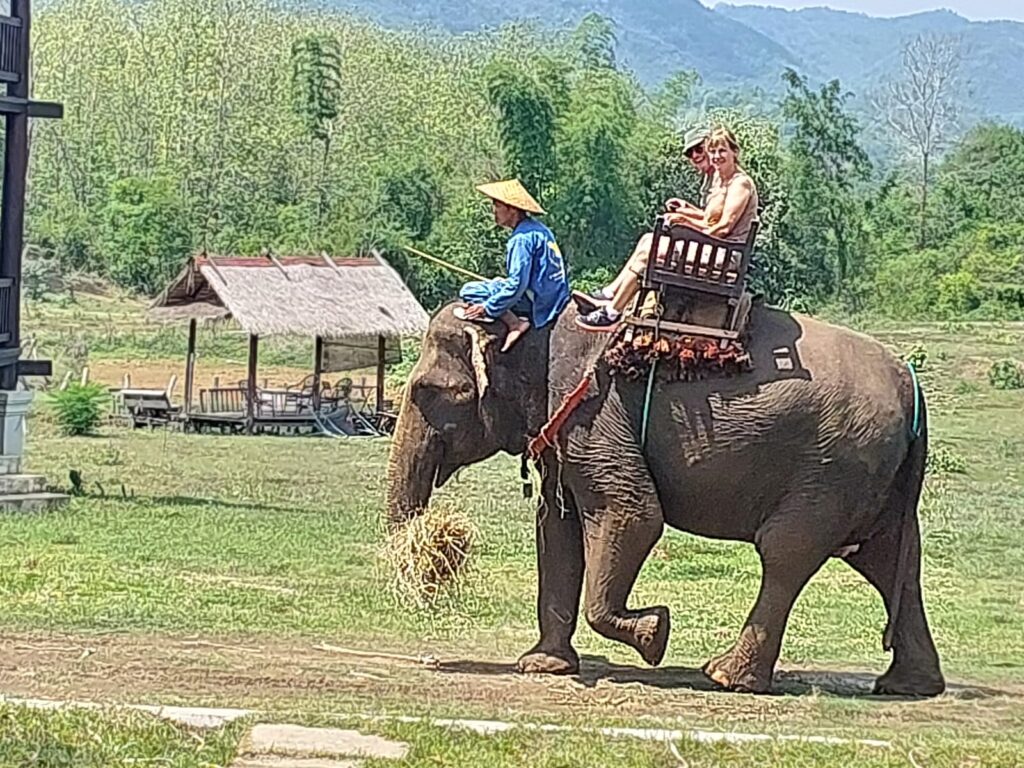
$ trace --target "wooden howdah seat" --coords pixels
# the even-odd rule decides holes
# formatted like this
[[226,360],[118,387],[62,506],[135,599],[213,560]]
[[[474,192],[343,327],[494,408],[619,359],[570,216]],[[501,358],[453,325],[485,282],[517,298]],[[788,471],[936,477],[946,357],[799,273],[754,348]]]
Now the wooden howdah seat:
[[759,224],[753,221],[745,243],[730,242],[712,237],[686,226],[668,224],[663,216],[655,222],[651,252],[633,313],[625,321],[631,326],[682,335],[714,338],[725,342],[739,340],[750,305],[745,290]]

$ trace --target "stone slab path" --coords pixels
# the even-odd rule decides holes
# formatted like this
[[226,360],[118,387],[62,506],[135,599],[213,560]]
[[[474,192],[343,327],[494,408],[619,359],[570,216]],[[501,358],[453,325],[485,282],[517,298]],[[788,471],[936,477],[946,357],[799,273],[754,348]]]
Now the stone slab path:
[[268,766],[295,768],[344,768],[355,765],[349,758],[404,759],[410,751],[407,744],[355,731],[330,728],[312,728],[287,724],[262,724],[254,725],[239,747],[239,758],[230,768],[261,768]]
[[[241,743],[237,759],[229,768],[357,768],[359,758],[402,759],[408,755],[409,745],[354,731],[328,728],[309,728],[295,725],[262,723],[253,727]],[[556,734],[581,733],[616,739],[632,739],[651,742],[672,743],[686,739],[708,744],[724,743],[734,745],[757,743],[792,742],[832,746],[863,746],[885,749],[892,748],[891,742],[883,740],[842,738],[829,736],[797,735],[612,727],[579,727],[532,723],[336,713],[341,717],[372,723],[423,724],[446,729],[454,728],[488,736],[519,730]],[[198,708],[144,705],[123,705],[119,708],[148,712],[157,717],[196,729],[219,728],[243,717],[257,717],[260,713],[251,710]],[[103,708],[95,703],[6,697],[0,694],[0,702],[40,709],[52,710],[66,707]]]

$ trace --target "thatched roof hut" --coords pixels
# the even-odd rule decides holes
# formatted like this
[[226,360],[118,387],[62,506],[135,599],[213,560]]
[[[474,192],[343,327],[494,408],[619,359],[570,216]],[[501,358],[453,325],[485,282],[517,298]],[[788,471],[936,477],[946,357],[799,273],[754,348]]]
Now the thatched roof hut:
[[336,258],[328,256],[276,257],[272,255],[250,258],[225,257],[203,254],[196,256],[153,302],[148,313],[151,319],[164,322],[190,320],[189,368],[186,372],[186,409],[191,399],[191,378],[197,323],[233,319],[250,337],[250,383],[254,386],[258,338],[285,335],[316,338],[315,373],[378,366],[378,401],[382,395],[384,363],[400,359],[400,338],[425,333],[430,318],[396,272],[378,254],[371,258]]
[[247,334],[259,336],[296,335],[334,340],[375,338],[379,336],[390,338],[423,334],[429,322],[428,315],[397,274],[382,258],[285,257],[233,258],[200,255],[193,260],[152,304],[150,315],[158,319],[197,318],[201,320],[233,318]]

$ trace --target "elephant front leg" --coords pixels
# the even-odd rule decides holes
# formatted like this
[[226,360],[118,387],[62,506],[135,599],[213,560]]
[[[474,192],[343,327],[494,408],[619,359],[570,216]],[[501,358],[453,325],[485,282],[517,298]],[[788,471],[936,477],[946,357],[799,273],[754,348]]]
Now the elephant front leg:
[[670,614],[667,607],[659,606],[633,610],[627,609],[627,601],[641,568],[663,531],[663,521],[656,500],[649,498],[639,504],[639,509],[599,509],[585,515],[584,529],[587,572],[586,616],[591,627],[602,636],[632,646],[651,667],[660,664],[666,651],[670,632]]
[[571,495],[557,487],[558,471],[553,461],[546,461],[541,499],[538,507],[536,541],[539,579],[537,609],[540,639],[536,646],[522,656],[517,663],[519,671],[530,674],[576,674],[579,669],[579,657],[572,645],[572,638],[576,629],[584,569],[582,535],[579,517]]

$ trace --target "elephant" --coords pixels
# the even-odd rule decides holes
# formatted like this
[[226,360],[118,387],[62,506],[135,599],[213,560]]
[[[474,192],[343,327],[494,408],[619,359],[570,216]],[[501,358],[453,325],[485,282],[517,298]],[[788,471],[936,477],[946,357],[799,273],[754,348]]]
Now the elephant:
[[924,479],[928,440],[927,410],[913,371],[877,341],[861,334],[756,302],[750,311],[747,345],[751,366],[740,374],[687,381],[659,376],[635,381],[614,373],[601,355],[609,336],[578,330],[572,303],[553,327],[529,332],[509,353],[499,353],[501,331],[457,321],[448,305],[433,317],[405,391],[388,464],[386,515],[393,529],[425,510],[432,493],[460,469],[501,452],[521,456],[585,373],[592,373],[592,390],[562,424],[552,447],[537,459],[542,481],[536,522],[539,642],[517,661],[522,673],[577,674],[580,659],[572,644],[585,582],[584,616],[598,634],[633,647],[650,666],[662,662],[670,631],[670,611],[664,606],[629,608],[626,603],[644,562],[667,526],[702,536],[754,544],[763,568],[759,594],[732,648],[706,663],[703,672],[722,689],[758,693],[769,692],[791,608],[806,583],[831,558],[842,558],[880,593],[888,616],[882,646],[893,654],[888,670],[874,682],[878,695],[937,696],[946,686],[923,605],[918,505]]

